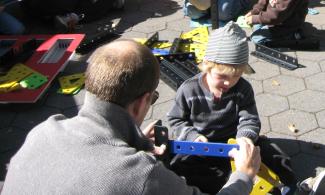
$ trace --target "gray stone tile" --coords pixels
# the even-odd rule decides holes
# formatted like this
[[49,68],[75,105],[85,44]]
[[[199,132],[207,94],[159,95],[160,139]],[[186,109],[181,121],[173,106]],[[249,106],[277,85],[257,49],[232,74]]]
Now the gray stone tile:
[[174,100],[174,99],[176,95],[176,91],[174,90],[165,83],[164,81],[160,80],[160,82],[157,88],[157,90],[159,93],[159,97],[155,104],[155,105],[158,104],[162,103],[167,101]]
[[29,131],[26,130],[18,127],[8,127],[0,129],[0,152],[4,152],[12,149],[16,149],[21,147],[25,140],[25,138]]
[[316,91],[308,90],[304,90],[306,91],[299,92],[288,97],[289,101],[290,107],[296,109],[309,112],[317,112],[322,110],[325,109],[325,103],[324,105],[325,99],[325,93]]
[[153,106],[150,106],[150,107],[144,119],[144,120],[148,120],[148,119],[152,118],[153,108]]
[[65,75],[73,74],[77,73],[81,73],[86,71],[88,64],[86,61],[79,61],[81,60],[77,61],[77,60],[75,61],[69,61],[68,65],[67,65],[63,71]]
[[132,31],[140,32],[145,33],[152,33],[166,29],[166,22],[162,22],[158,23],[152,21],[152,19],[148,19],[147,21],[140,23],[137,24],[132,27]]
[[261,128],[260,135],[265,135],[270,132],[270,130],[269,117],[262,117],[264,116],[260,117],[261,124]]
[[325,60],[323,60],[319,62],[321,68],[324,73],[325,71]]
[[301,64],[306,66],[309,64],[305,62],[303,62],[303,60],[314,61],[314,62],[317,61],[324,60],[325,58],[324,54],[323,52],[315,51],[296,51],[299,64]]
[[320,127],[325,128],[325,110],[322,111],[316,114],[316,116],[318,123]]
[[320,72],[321,71],[319,66],[317,62],[308,60],[299,60],[299,63],[307,67],[302,68],[299,68],[295,70],[289,70],[282,68],[281,69],[281,73],[285,75],[289,75],[294,76],[301,78],[305,78],[306,77]]
[[152,119],[158,119],[162,120],[162,122],[166,127],[168,123],[167,122],[167,118],[166,116],[168,112],[169,112],[173,105],[173,101],[171,100],[169,101],[155,105],[153,106],[153,110]]
[[256,101],[258,110],[260,115],[263,116],[270,116],[275,114],[286,110],[289,109],[288,103],[286,98],[278,96],[279,95],[265,94],[261,94],[256,96]]
[[10,125],[14,119],[17,114],[15,114],[17,113],[9,110],[4,109],[2,110],[0,106],[0,121],[1,119],[0,125],[0,129],[2,129],[2,128],[10,126]]
[[298,78],[290,76],[282,75],[278,75],[280,76],[273,77],[269,79],[263,81],[263,87],[265,91],[266,92],[267,92],[280,95],[285,96],[301,91],[305,89],[305,87],[303,79]]
[[325,85],[324,87],[325,79],[325,72],[321,72],[323,73],[319,73],[315,75],[305,78],[306,85],[308,89],[316,90],[325,92]]
[[317,157],[313,155],[302,153],[301,153],[296,156],[294,156],[291,160],[294,172],[295,172],[298,180],[299,181],[303,180],[309,177],[314,177],[318,174],[323,170],[325,169],[325,162],[323,157]]
[[295,137],[293,136],[292,136],[281,134],[274,132],[269,132],[267,135],[268,138],[270,138],[270,140],[278,145],[284,152],[290,156],[292,156],[299,153],[300,152],[299,145]]
[[[184,14],[182,10],[183,9],[175,9],[167,11],[163,10],[159,12],[155,12],[152,18],[155,20],[158,19],[166,21],[167,23],[173,21],[179,21],[179,20],[184,18]],[[170,11],[172,11],[172,14],[170,14]]]
[[325,13],[321,13],[317,15],[317,17],[314,16],[316,15],[311,15],[307,14],[306,18],[306,22],[308,22],[314,25],[316,24],[319,25],[323,25],[324,23],[324,21],[319,19],[321,18],[325,18]]
[[83,89],[77,94],[75,95],[67,95],[59,94],[55,92],[51,93],[45,103],[48,106],[60,109],[65,109],[77,106],[82,105],[84,101],[85,91],[87,90]]
[[[307,112],[303,112],[298,110],[289,110],[275,115],[271,117],[270,118],[270,123],[272,131],[272,132],[276,132],[289,135],[295,136],[300,135],[317,128],[318,126],[315,116],[312,114]],[[288,125],[292,124],[296,126],[297,132],[296,133],[289,130]]]
[[119,23],[127,23],[133,26],[134,25],[139,23],[145,21],[153,16],[153,14],[152,12],[140,11],[142,12],[136,11],[129,11],[124,13],[121,17]]
[[127,32],[126,32],[122,34],[121,38],[127,39],[138,38],[147,38],[147,34],[146,33],[131,31]]
[[151,0],[147,0],[140,6],[140,10],[143,11],[149,11],[159,13],[161,13],[163,10],[166,15],[168,15],[173,14],[175,10],[176,10],[181,8],[179,3],[178,2],[170,1],[159,1]]
[[267,62],[262,61],[264,62],[256,61],[258,62],[252,63],[250,64],[255,71],[257,73],[248,76],[248,78],[250,78],[256,80],[261,80],[271,78],[271,77],[279,75],[279,68],[277,65],[271,64]]
[[18,127],[29,130],[33,128],[35,126],[44,121],[50,116],[61,113],[60,110],[53,108],[45,107],[41,107],[43,108],[36,108],[28,110],[23,111],[19,113],[18,114],[14,121],[13,120],[12,126]]
[[298,139],[305,142],[300,142],[301,148],[302,151],[306,153],[312,154],[318,156],[323,156],[321,157],[325,158],[325,147],[324,143],[325,137],[325,129],[321,128],[319,128],[317,129],[298,137]]
[[259,81],[252,79],[247,75],[243,75],[243,77],[249,81],[253,88],[255,95],[257,95],[261,93],[263,93],[263,88],[262,81]]
[[194,29],[189,26],[189,20],[185,18],[182,18],[182,19],[171,21],[167,23],[167,29],[171,30],[184,32],[188,32]]

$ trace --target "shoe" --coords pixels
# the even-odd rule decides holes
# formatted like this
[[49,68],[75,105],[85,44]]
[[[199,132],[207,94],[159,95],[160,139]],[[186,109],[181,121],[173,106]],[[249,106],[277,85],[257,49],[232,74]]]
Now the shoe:
[[298,190],[296,194],[299,195],[321,195],[325,194],[325,170],[319,174],[319,175],[314,178],[310,177],[299,183],[298,184]]
[[125,0],[115,0],[113,4],[113,9],[119,9],[117,10],[123,9],[125,4]]
[[73,13],[69,13],[63,16],[61,14],[61,16],[59,15],[55,17],[55,25],[59,28],[63,28],[69,30],[73,30],[80,20],[80,18],[77,14]]

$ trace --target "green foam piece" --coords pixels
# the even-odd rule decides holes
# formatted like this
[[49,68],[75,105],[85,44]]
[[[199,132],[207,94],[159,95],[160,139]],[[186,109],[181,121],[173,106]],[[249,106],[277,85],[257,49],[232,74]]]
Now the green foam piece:
[[20,81],[20,85],[24,88],[31,89],[36,89],[38,88],[48,81],[47,77],[38,73],[34,73],[24,79]]

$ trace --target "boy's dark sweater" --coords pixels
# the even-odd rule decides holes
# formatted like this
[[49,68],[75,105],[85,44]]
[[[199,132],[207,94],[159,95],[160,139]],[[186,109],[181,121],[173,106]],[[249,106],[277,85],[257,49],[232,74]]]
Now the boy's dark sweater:
[[259,0],[257,4],[254,5],[251,12],[253,16],[252,15],[252,20],[253,24],[257,24],[270,25],[270,31],[274,37],[286,35],[292,33],[296,31],[301,27],[305,20],[306,15],[308,11],[308,0],[278,0],[273,8],[270,4],[268,0]]
[[200,73],[194,77],[184,82],[177,92],[175,103],[171,111],[167,115],[169,124],[172,128],[174,136],[179,140],[185,140],[192,141],[200,135],[200,134],[206,136],[210,142],[216,142],[225,141],[231,137],[248,137],[255,141],[257,140],[260,129],[260,122],[257,111],[252,87],[245,79],[241,78],[235,86],[231,88],[228,92],[223,94],[220,100],[216,100],[213,94],[206,89],[203,85],[202,80],[204,74]]

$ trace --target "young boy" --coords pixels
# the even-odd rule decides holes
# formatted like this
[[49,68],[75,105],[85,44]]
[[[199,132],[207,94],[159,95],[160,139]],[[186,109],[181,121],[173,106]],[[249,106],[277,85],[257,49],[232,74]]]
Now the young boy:
[[251,25],[254,25],[253,32],[251,36],[251,40],[255,43],[263,44],[267,41],[283,39],[297,39],[297,40],[302,38],[301,28],[305,20],[306,15],[308,11],[308,0],[259,0],[257,4],[254,5],[252,10],[245,16],[246,22]]
[[[218,0],[218,4],[219,18],[220,21],[227,22],[231,20],[236,20],[239,15],[244,12],[246,13],[249,9],[250,8],[249,4],[250,0]],[[190,17],[192,19],[198,19],[209,15],[210,12],[211,0],[184,0],[184,5],[183,10],[185,15]]]
[[[261,126],[255,102],[253,89],[249,82],[240,76],[244,73],[253,73],[252,69],[248,64],[249,51],[245,33],[238,25],[233,22],[229,22],[226,26],[215,31],[210,35],[204,60],[199,67],[202,72],[182,84],[177,92],[175,104],[171,110],[167,115],[168,121],[173,131],[173,136],[178,140],[182,140],[200,142],[227,142],[228,138],[245,139],[257,144],[261,146],[261,155],[263,159],[263,149],[267,155],[264,160],[273,161],[272,154],[276,154],[287,160],[289,157],[276,149],[272,148],[267,141],[263,141],[259,136]],[[200,156],[184,156],[176,155],[172,161],[171,167],[177,174],[185,177],[189,185],[197,185],[203,192],[210,193],[216,193],[224,183],[230,171],[229,159],[215,158]],[[287,183],[296,183],[290,168]],[[273,165],[281,172],[281,161]],[[219,185],[215,185],[215,181],[219,181]],[[270,168],[270,163],[265,162]],[[271,168],[278,173],[272,166]]]

